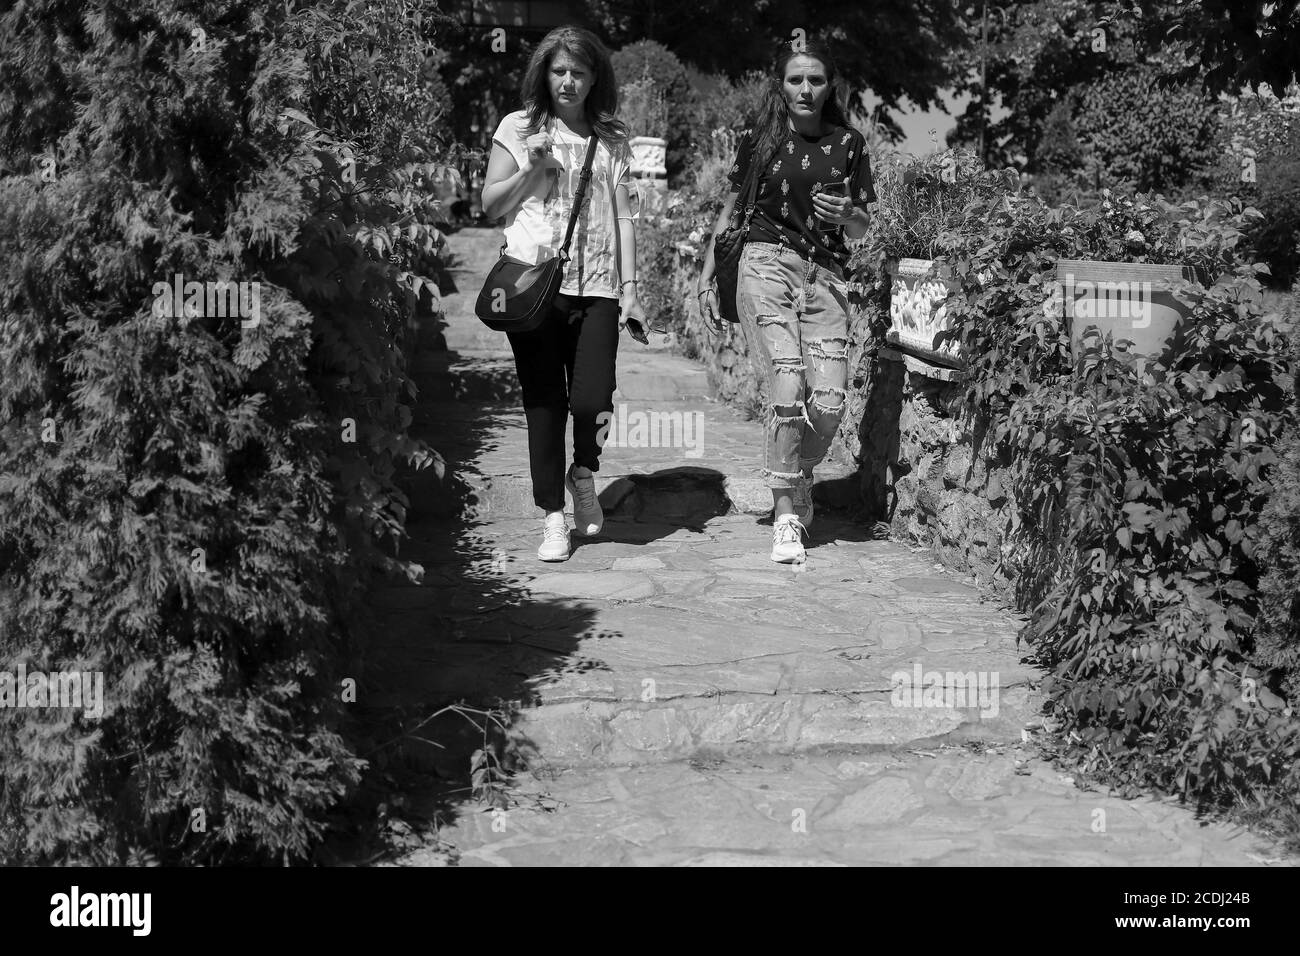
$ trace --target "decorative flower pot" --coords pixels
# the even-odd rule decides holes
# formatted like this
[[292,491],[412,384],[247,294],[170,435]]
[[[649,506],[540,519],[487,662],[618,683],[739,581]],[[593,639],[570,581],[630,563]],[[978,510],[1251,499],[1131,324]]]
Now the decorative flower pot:
[[1174,337],[1181,322],[1193,308],[1180,302],[1172,294],[1173,287],[1182,280],[1196,281],[1193,270],[1182,266],[1062,259],[1057,266],[1058,296],[1070,329],[1072,355],[1077,360],[1084,348],[1085,340],[1099,340],[1109,333],[1117,347],[1147,358],[1159,357]]
[[656,177],[666,177],[666,140],[659,137],[636,136],[630,139],[629,143],[632,153],[631,171],[635,176]]
[[666,179],[643,177],[634,177],[630,186],[633,213],[642,217],[666,215],[668,209],[669,193]]
[[933,260],[902,258],[888,268],[891,276],[890,309],[891,326],[886,335],[886,340],[904,352],[930,363],[960,369],[966,364],[956,339],[948,337],[938,341],[941,335],[950,332],[948,313],[944,301],[950,292],[960,287],[947,265]]

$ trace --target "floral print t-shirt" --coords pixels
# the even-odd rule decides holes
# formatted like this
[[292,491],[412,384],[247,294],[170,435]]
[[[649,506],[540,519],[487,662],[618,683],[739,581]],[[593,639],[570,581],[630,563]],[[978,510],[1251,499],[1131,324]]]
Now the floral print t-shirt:
[[[865,139],[859,131],[837,126],[824,136],[811,139],[791,129],[762,171],[755,208],[746,241],[778,243],[794,249],[804,258],[823,264],[846,263],[849,255],[843,226],[827,223],[817,218],[811,197],[829,184],[847,182],[847,193],[855,206],[866,206],[876,200]],[[739,192],[752,159],[754,135],[751,131],[739,143],[736,160],[728,176],[735,192]]]
[[[560,286],[560,293],[578,296],[618,298],[619,287],[615,201],[616,185],[627,185],[634,213],[636,192],[631,183],[631,152],[626,140],[612,150],[602,140],[593,159],[592,175],[570,246],[570,260]],[[548,129],[552,139],[552,155],[563,164],[563,170],[551,170],[519,208],[507,216],[505,234],[508,255],[535,265],[560,253],[589,140],[575,133],[558,119],[551,120]],[[523,166],[526,158],[527,115],[522,109],[504,117],[493,137]]]

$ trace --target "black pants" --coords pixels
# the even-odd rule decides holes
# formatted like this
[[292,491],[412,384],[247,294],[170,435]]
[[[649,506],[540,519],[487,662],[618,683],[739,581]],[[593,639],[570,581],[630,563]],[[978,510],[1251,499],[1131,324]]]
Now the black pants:
[[[618,333],[618,303],[615,299],[558,295],[544,323],[530,332],[509,334],[521,388],[528,429],[530,466],[535,504],[547,511],[558,511],[564,508],[565,442],[567,420],[571,412],[574,422],[574,463],[596,472],[599,468],[600,443],[597,434],[612,412]],[[605,422],[597,420],[606,412]]]

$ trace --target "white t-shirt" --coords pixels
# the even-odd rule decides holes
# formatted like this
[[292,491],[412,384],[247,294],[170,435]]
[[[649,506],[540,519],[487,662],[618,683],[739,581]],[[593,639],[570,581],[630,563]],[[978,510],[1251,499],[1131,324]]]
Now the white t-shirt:
[[[593,159],[592,174],[570,247],[570,260],[561,283],[560,292],[571,295],[618,298],[619,282],[614,188],[619,184],[627,185],[632,206],[631,214],[636,215],[637,199],[630,172],[631,150],[625,141],[611,151],[602,140]],[[551,170],[520,207],[507,216],[505,232],[507,255],[534,264],[559,254],[589,140],[576,134],[557,118],[551,121],[552,155],[563,164],[563,170]],[[493,139],[509,151],[521,168],[524,164],[527,115],[522,109],[503,118]]]

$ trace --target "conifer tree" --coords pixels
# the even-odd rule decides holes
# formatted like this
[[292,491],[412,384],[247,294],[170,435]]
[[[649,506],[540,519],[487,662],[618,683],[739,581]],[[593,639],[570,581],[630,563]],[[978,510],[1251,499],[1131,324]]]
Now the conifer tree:
[[405,370],[416,303],[435,301],[444,264],[433,190],[448,155],[435,88],[420,75],[433,31],[431,4],[212,0],[27,0],[0,13],[0,673],[80,671],[103,674],[103,715],[80,708],[0,707],[0,862],[291,862],[308,857],[337,801],[357,782],[364,766],[342,733],[359,667],[359,599],[376,573],[419,573],[391,558],[409,504],[393,480],[399,466],[436,463],[434,452],[406,436],[414,387]]

